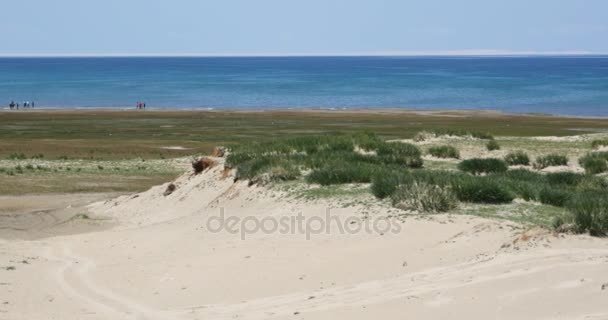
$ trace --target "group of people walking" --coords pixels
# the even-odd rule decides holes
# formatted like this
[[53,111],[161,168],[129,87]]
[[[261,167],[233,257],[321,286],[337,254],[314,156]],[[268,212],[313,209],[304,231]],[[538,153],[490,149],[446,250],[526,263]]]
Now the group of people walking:
[[[25,101],[22,103],[22,107],[25,108],[33,108],[35,107],[35,103],[32,101],[33,102],[28,101]],[[17,102],[16,104],[14,101],[11,101],[9,105],[10,110],[16,109],[18,110],[20,106],[21,105]]]
[[146,109],[146,103],[144,102],[137,102],[136,109]]

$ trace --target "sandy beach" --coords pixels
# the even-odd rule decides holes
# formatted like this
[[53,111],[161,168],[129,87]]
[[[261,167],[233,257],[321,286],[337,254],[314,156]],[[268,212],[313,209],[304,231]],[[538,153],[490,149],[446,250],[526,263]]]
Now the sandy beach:
[[[0,319],[333,319],[337,318],[432,319],[447,317],[475,319],[606,319],[608,315],[605,307],[608,296],[608,243],[605,239],[581,235],[558,234],[542,229],[525,227],[514,222],[463,215],[400,215],[398,210],[382,203],[345,205],[330,199],[307,200],[294,198],[280,190],[237,182],[218,165],[198,175],[187,172],[172,182],[178,187],[171,195],[163,195],[169,184],[160,185],[144,192],[116,197],[106,194],[57,198],[53,201],[23,195],[22,200],[43,201],[52,215],[60,217],[67,209],[87,214],[57,225],[52,221],[30,221],[1,241]],[[209,227],[209,219],[222,213],[237,219],[275,220],[301,214],[306,222],[304,230],[233,232]],[[339,221],[350,227],[380,218],[398,229],[391,230],[310,232],[316,226],[311,221],[322,221],[328,210]],[[30,230],[39,235],[32,239]],[[3,206],[10,200],[2,198]]]

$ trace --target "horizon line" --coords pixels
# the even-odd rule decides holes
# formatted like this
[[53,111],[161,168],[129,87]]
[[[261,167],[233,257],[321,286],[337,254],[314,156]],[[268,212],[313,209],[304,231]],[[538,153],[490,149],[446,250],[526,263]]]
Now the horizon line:
[[491,57],[512,56],[589,56],[608,55],[606,52],[574,51],[513,51],[491,50],[457,50],[453,51],[399,51],[365,52],[325,53],[0,53],[0,58],[41,58],[100,57],[422,57],[426,56],[431,57],[435,56],[439,57],[476,56],[481,57],[486,56]]

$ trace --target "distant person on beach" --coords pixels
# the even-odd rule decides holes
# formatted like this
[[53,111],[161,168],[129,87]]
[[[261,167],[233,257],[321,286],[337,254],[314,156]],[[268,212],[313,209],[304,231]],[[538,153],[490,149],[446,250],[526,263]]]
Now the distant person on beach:
[[13,110],[15,107],[15,103],[16,102],[12,101],[11,102],[9,105],[10,110]]
[[146,102],[142,103],[142,106],[145,111],[146,107],[146,103],[144,103]]
[[34,108],[35,104],[33,100],[31,103],[31,108]]

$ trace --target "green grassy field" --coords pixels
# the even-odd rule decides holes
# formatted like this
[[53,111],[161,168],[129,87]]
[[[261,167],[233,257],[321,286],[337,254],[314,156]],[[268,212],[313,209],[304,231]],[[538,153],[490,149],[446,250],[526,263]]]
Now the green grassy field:
[[[398,111],[364,111],[358,112],[336,111],[238,111],[144,111],[115,111],[99,110],[95,111],[54,111],[0,112],[0,158],[5,158],[14,153],[23,153],[29,157],[42,153],[47,160],[65,157],[83,159],[127,159],[136,158],[157,159],[183,156],[210,151],[214,145],[265,140],[280,137],[311,135],[325,133],[351,133],[365,130],[374,132],[386,138],[411,138],[419,131],[427,129],[449,129],[489,132],[497,136],[529,136],[552,135],[559,136],[598,132],[605,132],[608,128],[608,119],[566,118],[536,115],[509,115],[487,112],[440,112],[430,113]],[[180,146],[187,150],[179,150],[163,148]]]
[[[522,148],[536,152],[559,149],[574,157],[588,149],[587,143],[542,141],[520,138],[502,138],[502,136],[521,137],[545,135],[563,136],[607,131],[608,119],[565,118],[539,115],[508,115],[491,112],[422,112],[386,110],[374,111],[143,111],[75,110],[0,112],[0,176],[3,182],[0,186],[0,194],[11,194],[66,192],[139,191],[159,183],[173,179],[189,165],[186,158],[178,164],[168,160],[207,153],[216,145],[245,144],[288,137],[297,137],[331,133],[374,132],[386,139],[409,139],[422,130],[442,129],[469,130],[493,133],[505,150]],[[455,141],[456,146],[466,154],[467,150],[474,152],[485,145],[477,141]],[[449,169],[455,168],[454,162],[426,161],[427,166]]]

